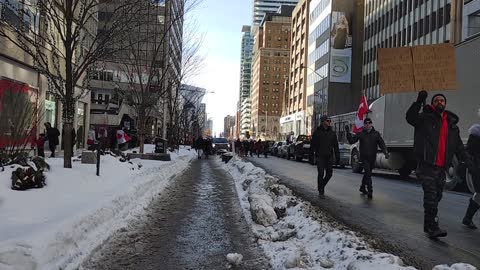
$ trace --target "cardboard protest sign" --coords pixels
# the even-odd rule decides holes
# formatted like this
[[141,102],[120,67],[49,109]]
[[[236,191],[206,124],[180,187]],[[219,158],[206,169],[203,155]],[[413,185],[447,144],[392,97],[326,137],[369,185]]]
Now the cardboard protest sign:
[[434,45],[426,45],[410,47],[388,48],[384,48],[378,49],[378,62],[380,90],[382,94],[390,93],[411,92],[417,92],[423,90],[456,90],[457,86],[455,56],[455,50],[453,44],[438,44]]

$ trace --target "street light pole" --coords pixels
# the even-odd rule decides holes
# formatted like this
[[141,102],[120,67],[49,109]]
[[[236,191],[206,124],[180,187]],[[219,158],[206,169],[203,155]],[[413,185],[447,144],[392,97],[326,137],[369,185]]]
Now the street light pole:
[[[311,68],[302,64],[300,65],[300,69],[308,69],[315,73],[317,75],[323,80],[324,79],[326,79],[326,76],[324,76],[318,73],[318,72]],[[321,113],[323,113],[323,104],[324,100],[323,99],[325,95],[323,95],[315,93],[315,89],[314,91],[314,97],[319,96],[320,96],[322,100],[320,105],[321,107]],[[314,101],[314,105],[313,120],[314,126],[316,123],[316,117],[317,113],[315,109],[315,97]],[[312,126],[313,128],[313,125]]]

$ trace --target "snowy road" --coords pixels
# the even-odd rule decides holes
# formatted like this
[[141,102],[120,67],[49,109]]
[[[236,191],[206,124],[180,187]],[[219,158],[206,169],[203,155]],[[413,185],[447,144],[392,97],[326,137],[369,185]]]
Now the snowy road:
[[[325,199],[318,199],[316,179],[317,173],[315,167],[307,163],[291,161],[274,157],[264,158],[253,158],[247,159],[269,173],[279,177],[282,183],[293,189],[298,195],[311,202],[353,228],[361,231],[371,237],[379,240],[379,244],[383,249],[403,257],[408,264],[416,266],[420,269],[431,269],[434,265],[458,262],[465,262],[480,267],[480,230],[472,231],[463,227],[461,220],[467,207],[468,195],[451,192],[445,192],[439,208],[440,223],[449,233],[448,237],[437,241],[430,240],[423,235],[423,194],[421,186],[413,181],[400,180],[398,176],[382,173],[376,173],[373,178],[374,196],[373,200],[369,200],[358,192],[359,185],[361,181],[361,175],[352,173],[349,169],[335,169],[333,177],[327,186]],[[478,214],[474,221],[480,223]]]
[[151,203],[145,217],[117,233],[92,255],[83,265],[86,269],[120,269],[124,270],[133,269],[225,269],[227,264],[226,257],[227,253],[241,253],[243,257],[243,263],[240,269],[268,269],[268,263],[261,250],[253,240],[253,235],[243,217],[231,177],[222,170],[214,160],[197,160],[192,162],[191,167],[170,186],[164,192],[157,200]]

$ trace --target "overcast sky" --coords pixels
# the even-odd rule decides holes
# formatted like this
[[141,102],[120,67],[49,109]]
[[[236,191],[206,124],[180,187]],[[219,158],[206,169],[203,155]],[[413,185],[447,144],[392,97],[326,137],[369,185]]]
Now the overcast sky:
[[206,34],[203,46],[203,51],[206,55],[205,65],[202,73],[197,76],[193,81],[195,85],[216,93],[207,94],[204,99],[207,109],[208,117],[213,119],[213,130],[218,136],[223,130],[223,118],[227,115],[235,115],[239,92],[239,85],[241,38],[242,34],[241,30],[243,25],[250,25],[252,16],[252,0],[204,0],[202,4],[192,14],[198,22],[201,31]]

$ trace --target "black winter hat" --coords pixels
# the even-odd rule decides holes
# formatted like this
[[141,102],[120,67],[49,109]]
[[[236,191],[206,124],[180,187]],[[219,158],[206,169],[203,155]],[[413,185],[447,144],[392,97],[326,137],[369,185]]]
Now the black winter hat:
[[368,118],[368,117],[364,119],[364,124],[366,124],[368,122],[372,122],[371,118]]
[[324,123],[323,122],[329,119],[331,118],[326,115],[323,115],[322,117],[321,115],[320,122]]
[[434,100],[437,96],[441,96],[445,99],[445,103],[447,103],[447,99],[446,99],[445,95],[439,93],[437,94],[436,94],[432,97],[431,102],[432,105]]

